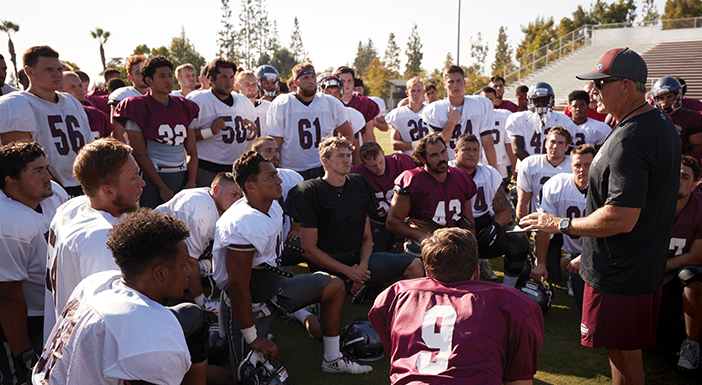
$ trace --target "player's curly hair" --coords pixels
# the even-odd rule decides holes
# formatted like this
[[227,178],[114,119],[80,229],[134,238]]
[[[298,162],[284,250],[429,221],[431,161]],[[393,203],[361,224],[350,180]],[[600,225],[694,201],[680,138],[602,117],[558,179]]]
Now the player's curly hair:
[[118,182],[121,168],[125,165],[132,151],[131,147],[113,138],[102,138],[87,144],[79,150],[73,165],[73,176],[81,185],[85,194],[89,197],[96,197],[101,186],[106,185],[115,186]]
[[140,54],[138,55],[133,55],[128,58],[126,62],[125,67],[127,74],[131,74],[131,70],[133,66],[140,64],[146,60],[146,56]]
[[42,156],[45,156],[45,153],[40,145],[32,141],[20,141],[10,143],[0,147],[0,189],[4,189],[6,185],[6,176],[16,180],[19,179],[21,173],[27,166],[30,163]]
[[233,72],[237,72],[237,67],[232,61],[225,59],[221,58],[217,58],[211,62],[208,66],[203,68],[207,68],[206,73],[206,77],[212,81],[216,81],[216,76],[220,73],[222,68],[230,68]]
[[151,78],[152,80],[157,68],[163,67],[167,67],[173,71],[173,63],[169,59],[162,55],[157,55],[155,56],[149,56],[143,64],[140,70],[140,74],[144,79]]
[[419,140],[412,152],[412,157],[416,164],[425,164],[426,150],[427,146],[439,142],[443,143],[445,147],[446,145],[443,136],[439,133],[432,133]]
[[334,150],[338,150],[342,148],[348,148],[352,153],[355,148],[353,144],[347,139],[342,137],[338,137],[337,136],[324,138],[319,145],[318,153],[319,152],[320,159],[323,158],[329,159],[331,157]]
[[233,174],[237,185],[241,188],[244,193],[246,193],[245,185],[248,180],[255,181],[260,173],[260,164],[264,162],[270,162],[261,155],[254,151],[249,151],[244,154],[235,160],[233,167]]
[[700,179],[701,170],[700,169],[699,163],[692,157],[688,155],[682,155],[681,160],[681,164],[682,166],[686,166],[692,169],[693,173],[694,181],[696,181]]
[[120,219],[108,233],[109,237],[107,245],[111,252],[126,281],[133,281],[137,279],[146,271],[148,267],[156,263],[163,263],[172,269],[178,252],[177,244],[189,236],[190,232],[184,221],[147,208],[141,208],[133,212],[125,214]]
[[467,230],[455,227],[435,230],[431,237],[425,238],[422,242],[422,256],[427,276],[442,282],[454,282],[470,280],[478,266],[478,247],[477,242],[472,233]]

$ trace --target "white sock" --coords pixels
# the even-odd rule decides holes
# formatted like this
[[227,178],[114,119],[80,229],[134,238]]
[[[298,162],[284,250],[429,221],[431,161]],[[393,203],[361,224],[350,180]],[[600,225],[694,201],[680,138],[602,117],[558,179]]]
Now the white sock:
[[518,278],[517,276],[513,277],[505,274],[503,280],[503,284],[508,286],[515,287],[517,282]]
[[293,313],[293,317],[304,325],[305,323],[305,319],[309,316],[313,314],[303,308],[298,310]]
[[324,361],[331,362],[341,357],[340,346],[340,336],[327,337],[329,336],[323,336],[324,352]]

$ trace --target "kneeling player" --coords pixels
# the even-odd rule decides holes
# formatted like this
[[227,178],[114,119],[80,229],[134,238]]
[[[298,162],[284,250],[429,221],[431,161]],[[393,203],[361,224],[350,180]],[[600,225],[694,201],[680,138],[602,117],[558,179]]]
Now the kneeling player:
[[[512,208],[502,188],[502,178],[499,172],[491,166],[478,164],[480,157],[480,147],[477,137],[471,134],[464,134],[458,137],[455,150],[456,158],[456,166],[471,175],[477,188],[477,194],[471,198],[472,210],[475,222],[480,257],[487,259],[505,255],[503,284],[514,287],[520,274],[529,253],[529,242],[524,233],[507,232],[512,228]],[[481,275],[486,270],[491,273],[490,268],[481,261]]]
[[244,193],[244,198],[235,203],[218,221],[213,252],[215,281],[222,291],[220,325],[228,325],[227,330],[232,367],[237,367],[249,350],[254,349],[276,357],[278,348],[272,341],[266,338],[277,307],[290,312],[321,301],[321,319],[324,344],[324,356],[321,369],[326,372],[359,374],[371,372],[372,367],[358,364],[341,355],[339,348],[339,334],[345,293],[343,280],[323,273],[303,274],[289,278],[279,269],[283,240],[282,228],[283,211],[277,200],[282,197],[281,181],[274,166],[260,154],[250,151],[235,161],[233,169],[235,180]]

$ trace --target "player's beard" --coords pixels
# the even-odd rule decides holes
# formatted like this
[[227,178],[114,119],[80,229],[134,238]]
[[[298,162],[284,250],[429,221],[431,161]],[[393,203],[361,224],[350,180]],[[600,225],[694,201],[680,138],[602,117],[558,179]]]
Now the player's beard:
[[120,192],[112,203],[118,208],[120,214],[129,213],[135,211],[139,208],[139,204],[138,199],[135,203],[132,198],[127,197],[125,194]]
[[314,88],[307,89],[299,87],[298,86],[298,90],[301,95],[305,97],[311,97],[315,95],[316,91],[316,89]]

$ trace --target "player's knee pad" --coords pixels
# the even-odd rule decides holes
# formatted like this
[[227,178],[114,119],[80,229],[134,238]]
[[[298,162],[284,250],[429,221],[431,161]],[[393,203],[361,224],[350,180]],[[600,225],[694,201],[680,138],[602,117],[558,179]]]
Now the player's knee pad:
[[505,274],[511,276],[519,276],[526,270],[531,271],[531,265],[527,263],[530,252],[528,249],[519,252],[515,254],[511,253],[505,254],[504,269]]
[[510,255],[515,256],[525,254],[519,258],[525,258],[528,253],[530,249],[530,245],[529,240],[524,232],[513,232],[513,226],[504,226],[504,232],[500,234],[503,238],[501,241],[505,250],[505,256]]
[[684,287],[692,282],[697,281],[702,281],[702,266],[686,266],[678,270],[678,277]]
[[176,317],[182,327],[191,357],[192,363],[198,363],[204,361],[207,357],[207,345],[209,341],[209,322],[206,318],[203,311],[197,305],[190,303],[182,303],[168,308]]

